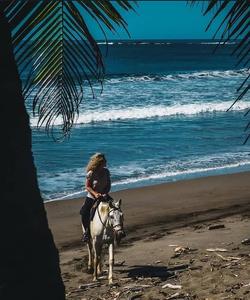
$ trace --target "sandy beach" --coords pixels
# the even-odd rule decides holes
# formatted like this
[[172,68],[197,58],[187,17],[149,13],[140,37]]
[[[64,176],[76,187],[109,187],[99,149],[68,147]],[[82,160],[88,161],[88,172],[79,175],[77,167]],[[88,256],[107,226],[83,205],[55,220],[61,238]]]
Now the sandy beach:
[[[47,202],[46,207],[49,223],[61,256],[61,268],[67,292],[67,299],[241,299],[250,299],[250,245],[241,241],[250,237],[249,227],[250,223],[250,171],[236,174],[213,176],[115,192],[110,194],[116,199],[121,198],[125,220],[125,226],[128,234],[119,248],[116,248],[114,273],[116,285],[108,287],[106,274],[101,278],[98,288],[85,287],[84,284],[91,283],[91,275],[86,273],[86,264],[87,254],[86,247],[81,241],[81,230],[79,210],[83,202],[83,198],[68,200]],[[169,288],[168,284],[174,285]]]

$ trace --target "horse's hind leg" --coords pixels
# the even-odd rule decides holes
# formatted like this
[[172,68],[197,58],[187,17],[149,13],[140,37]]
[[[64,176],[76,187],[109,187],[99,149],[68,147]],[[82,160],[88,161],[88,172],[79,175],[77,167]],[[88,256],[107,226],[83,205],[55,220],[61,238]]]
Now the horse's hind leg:
[[113,273],[114,257],[114,247],[113,243],[110,243],[109,246],[109,271],[108,278],[109,284],[112,284],[113,282]]

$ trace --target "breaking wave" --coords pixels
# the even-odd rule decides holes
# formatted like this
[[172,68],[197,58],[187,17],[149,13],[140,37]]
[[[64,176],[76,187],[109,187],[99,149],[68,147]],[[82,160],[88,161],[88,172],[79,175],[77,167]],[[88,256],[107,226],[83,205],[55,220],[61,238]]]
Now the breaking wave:
[[234,169],[240,167],[246,166],[250,164],[250,160],[245,162],[229,164],[222,166],[211,167],[203,168],[197,168],[185,170],[179,170],[174,172],[168,171],[170,172],[162,172],[161,174],[157,173],[148,175],[149,176],[144,176],[124,179],[113,183],[113,186],[120,185],[129,185],[134,184],[140,182],[154,180],[168,178],[172,178],[185,175],[190,175],[200,173],[208,173],[216,171],[224,170],[229,169]]
[[[212,102],[203,103],[183,104],[178,104],[169,106],[165,105],[160,105],[141,107],[131,107],[116,109],[116,108],[107,110],[99,111],[94,110],[81,113],[75,122],[75,124],[86,124],[102,122],[107,122],[127,120],[131,120],[150,119],[160,117],[185,116],[189,116],[201,114],[205,113],[209,113],[226,112],[229,108],[232,102],[228,101],[214,103]],[[249,108],[249,102],[239,102],[234,105],[231,110],[236,111],[244,110]],[[31,119],[31,126],[36,126],[37,122],[37,118]],[[59,118],[55,123],[55,125],[61,125],[61,121]]]
[[195,79],[218,78],[231,78],[248,76],[250,73],[249,69],[242,69],[238,70],[228,70],[220,71],[222,70],[210,71],[203,71],[187,73],[181,73],[165,75],[145,75],[125,76],[127,75],[120,76],[116,76],[109,78],[106,79],[107,82],[112,83],[128,82],[147,81],[171,81],[186,80]]
[[225,43],[218,41],[203,41],[199,42],[195,41],[195,42],[184,41],[178,40],[180,41],[163,41],[159,40],[155,41],[148,41],[130,40],[124,41],[118,40],[116,41],[100,41],[96,43],[99,45],[174,45],[178,44],[197,45],[216,45],[220,44],[222,45],[224,44],[229,45],[233,45],[237,43],[238,42],[225,42]]

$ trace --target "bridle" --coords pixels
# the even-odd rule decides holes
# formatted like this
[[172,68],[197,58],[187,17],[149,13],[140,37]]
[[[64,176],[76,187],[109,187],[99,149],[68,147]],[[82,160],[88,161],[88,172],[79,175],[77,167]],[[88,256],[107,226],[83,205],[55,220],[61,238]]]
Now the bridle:
[[[121,211],[120,208],[118,208],[114,207],[110,201],[108,203],[111,208],[108,213],[108,217],[105,223],[102,220],[99,210],[99,206],[98,204],[97,211],[100,221],[101,222],[105,229],[109,227],[107,225],[110,215],[111,212],[117,210]],[[115,230],[115,228],[118,227],[122,228],[121,224],[115,224],[117,225],[113,225],[109,226],[111,227],[114,232]]]

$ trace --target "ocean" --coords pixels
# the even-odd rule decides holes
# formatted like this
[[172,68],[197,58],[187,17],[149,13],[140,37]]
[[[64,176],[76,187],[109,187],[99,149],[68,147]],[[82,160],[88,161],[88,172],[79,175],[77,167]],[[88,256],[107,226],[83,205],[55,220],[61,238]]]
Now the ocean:
[[[235,46],[233,42],[220,47],[213,53],[216,42],[196,40],[131,41],[109,41],[107,56],[105,43],[99,43],[104,55],[106,71],[102,94],[100,84],[94,83],[93,87],[97,98],[93,99],[90,88],[85,84],[85,99],[80,108],[80,112],[70,137],[63,142],[57,143],[47,136],[43,129],[37,130],[36,125],[37,118],[30,114],[31,120],[33,144],[33,152],[36,165],[40,190],[45,201],[57,199],[69,199],[85,195],[84,189],[85,167],[90,156],[96,152],[104,152],[107,158],[112,180],[112,191],[219,174],[225,174],[250,170],[250,142],[243,146],[246,135],[244,128],[249,121],[244,115],[250,105],[250,99],[247,95],[229,111],[227,110],[236,98],[236,90],[249,73],[249,70],[236,65],[236,59],[231,54]],[[30,98],[26,107],[30,110]]]

